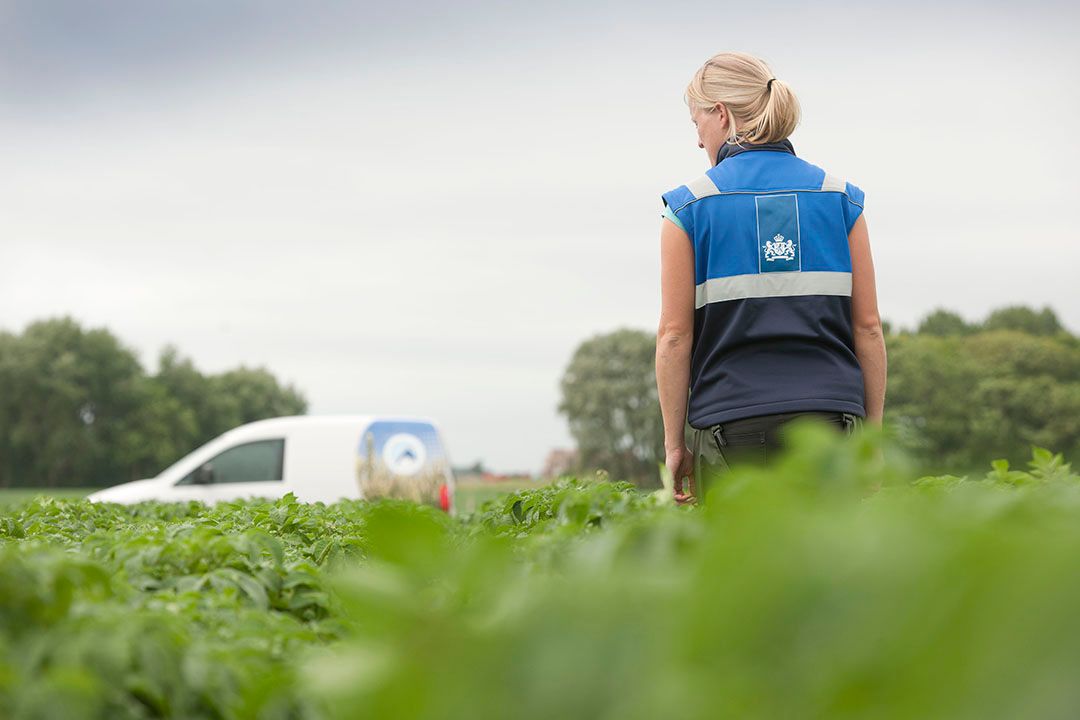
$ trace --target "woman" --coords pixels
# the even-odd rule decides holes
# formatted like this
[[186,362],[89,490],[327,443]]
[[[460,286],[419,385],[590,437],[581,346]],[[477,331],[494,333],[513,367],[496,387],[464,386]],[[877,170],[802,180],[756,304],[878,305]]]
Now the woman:
[[[758,58],[742,53],[722,53],[712,58],[695,73],[685,93],[691,117],[712,167],[705,175],[663,195],[661,270],[662,308],[657,341],[656,372],[665,431],[666,464],[676,479],[675,496],[679,503],[694,501],[716,474],[743,462],[765,463],[782,443],[781,427],[795,417],[815,416],[848,432],[860,421],[881,424],[885,392],[886,358],[867,229],[863,215],[863,191],[796,156],[789,137],[799,123],[799,104],[792,90]],[[692,449],[687,447],[684,428],[688,420],[692,430]]]

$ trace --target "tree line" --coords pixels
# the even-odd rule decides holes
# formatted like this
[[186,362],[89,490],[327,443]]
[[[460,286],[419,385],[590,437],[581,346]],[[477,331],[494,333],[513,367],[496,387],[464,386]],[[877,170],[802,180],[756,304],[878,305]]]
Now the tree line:
[[[196,447],[238,425],[263,418],[306,413],[307,401],[294,386],[281,384],[267,369],[242,367],[217,374],[203,374],[171,345],[160,353],[155,373],[146,371],[135,354],[107,329],[85,329],[69,317],[34,322],[21,333],[0,332],[0,486],[101,486],[154,475]],[[1052,310],[1014,306],[995,310],[983,322],[971,323],[944,308],[930,313],[912,330],[885,327],[889,364],[885,426],[927,473],[983,471],[991,459],[1003,458],[1022,466],[1033,444],[1080,458],[1080,339],[1064,328]],[[655,335],[646,331],[622,329],[588,339],[578,346],[561,378],[559,411],[565,415],[578,448],[579,471],[603,468],[612,476],[650,485],[657,482],[657,463],[663,459],[663,430],[654,376]]]
[[203,374],[172,345],[160,353],[156,372],[150,374],[140,363],[137,355],[106,329],[86,329],[69,317],[34,322],[18,334],[0,331],[0,486],[103,486],[154,475],[190,451],[235,426],[263,418],[306,413],[307,401],[296,388],[280,383],[267,369],[241,367],[217,374]]
[[[1011,306],[992,311],[982,322],[970,323],[956,313],[941,308],[929,314],[912,330],[896,330],[884,323],[889,364],[885,427],[926,473],[985,472],[991,460],[1001,458],[1023,467],[1034,445],[1065,453],[1067,458],[1080,458],[1080,339],[1066,330],[1051,309]],[[577,348],[562,377],[560,412],[565,415],[578,448],[579,470],[604,468],[614,476],[649,486],[657,482],[657,463],[663,460],[663,432],[654,373],[655,335],[642,330],[622,329],[590,338]]]

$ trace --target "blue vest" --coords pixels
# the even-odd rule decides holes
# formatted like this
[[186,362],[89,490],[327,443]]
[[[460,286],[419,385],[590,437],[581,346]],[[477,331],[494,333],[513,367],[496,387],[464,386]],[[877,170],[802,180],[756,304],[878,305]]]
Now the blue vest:
[[766,145],[724,146],[717,164],[701,177],[663,195],[663,201],[683,225],[694,246],[696,295],[688,420],[696,429],[754,416],[803,411],[839,411],[865,416],[862,374],[854,350],[851,304],[852,275],[848,235],[864,206],[862,190],[795,156],[789,141]]

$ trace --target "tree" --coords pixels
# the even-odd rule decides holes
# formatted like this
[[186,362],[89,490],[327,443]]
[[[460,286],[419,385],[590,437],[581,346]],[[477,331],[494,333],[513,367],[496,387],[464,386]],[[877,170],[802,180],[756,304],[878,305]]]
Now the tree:
[[173,430],[182,446],[189,450],[205,443],[222,432],[214,407],[216,401],[213,395],[210,380],[197,369],[189,358],[182,357],[175,346],[167,345],[159,354],[157,374],[150,379],[161,398],[172,398],[182,410],[184,417],[177,420],[180,427]]
[[582,343],[576,350],[561,380],[561,401],[558,410],[568,418],[571,433],[577,442],[581,466],[587,468],[604,468],[615,478],[630,480],[646,486],[657,483],[656,462],[663,460],[663,429],[655,378],[655,335],[638,330],[622,329],[605,335],[598,335]]
[[102,482],[108,478],[123,477],[122,469],[111,449],[121,444],[126,418],[138,408],[142,370],[134,353],[121,345],[117,338],[104,329],[84,331],[72,318],[63,318],[31,323],[19,338],[6,337],[0,362],[0,387],[4,387],[4,410],[0,418],[5,454],[3,483],[26,482],[49,486]]
[[926,335],[934,335],[943,337],[969,334],[976,329],[966,322],[959,314],[939,308],[928,315],[922,320],[916,332]]
[[215,400],[214,408],[216,413],[217,434],[236,426],[264,418],[304,414],[307,409],[307,402],[299,392],[291,385],[282,386],[267,369],[241,367],[210,378],[210,388]]
[[[944,338],[933,335],[903,334],[889,338],[888,351],[889,362],[885,425],[897,433],[902,444],[929,468],[954,469],[969,463],[970,407],[965,399],[972,397],[978,382],[978,370],[971,358],[961,351],[963,341],[957,337]],[[981,458],[980,463],[985,465],[987,458]]]
[[148,405],[146,422],[156,423],[160,430],[156,453],[151,464],[159,471],[178,458],[232,428],[253,421],[272,417],[305,414],[308,405],[301,393],[291,386],[282,386],[268,370],[240,368],[215,375],[203,375],[189,359],[181,356],[174,346],[166,346],[160,355],[158,373],[149,379],[150,391],[156,399]]
[[16,370],[18,347],[18,337],[8,332],[0,330],[0,431],[0,487],[11,484],[16,476],[16,466],[14,454],[14,440],[12,432],[18,412],[18,404],[16,394],[6,389],[13,388],[18,375]]
[[1041,335],[1046,336],[1061,333],[1064,329],[1056,315],[1049,307],[1045,307],[1039,312],[1024,306],[1011,306],[996,310],[991,313],[983,325],[983,329],[987,331],[1000,330],[1012,330],[1034,335]]
[[1072,457],[1080,457],[1080,344],[1067,334],[1052,336],[1002,329],[944,338],[920,333],[889,338],[889,387],[886,405],[886,424],[896,429],[902,441],[930,472],[964,472],[983,469],[990,459],[1005,458],[1018,465],[1029,459],[1032,445],[1049,448]]
[[98,486],[154,475],[189,451],[236,425],[268,417],[306,413],[307,403],[294,387],[280,384],[268,370],[242,368],[211,376],[204,375],[170,346],[162,352],[157,375],[148,376],[133,352],[105,329],[84,330],[71,317],[35,322],[20,335],[0,333],[0,481],[0,485],[71,485]]
[[153,377],[143,376],[138,383],[139,401],[135,410],[123,419],[125,431],[119,434],[119,440],[111,449],[118,463],[125,468],[125,474],[105,479],[104,484],[156,476],[159,472],[202,443],[194,438],[199,437],[199,428],[195,414],[182,400],[172,395]]
[[[1031,456],[1031,445],[1048,448],[1074,459],[1080,458],[1080,339],[1063,328],[1052,310],[1011,307],[992,312],[984,324],[968,324],[958,314],[939,308],[924,319],[917,332],[886,333],[890,361],[885,423],[928,472],[983,472],[989,460],[1003,458],[1022,466]],[[663,458],[663,431],[654,378],[654,337],[631,329],[591,338],[578,347],[562,379],[560,411],[567,416],[580,453],[580,469],[603,467],[614,477],[647,482],[655,478],[655,463]]]
[[281,385],[267,369],[242,367],[216,375],[204,375],[196,368],[191,360],[180,355],[175,347],[167,346],[160,355],[158,372],[153,380],[194,416],[194,427],[187,440],[188,449],[192,449],[236,426],[263,418],[304,414],[307,410],[307,402],[299,391],[290,385]]

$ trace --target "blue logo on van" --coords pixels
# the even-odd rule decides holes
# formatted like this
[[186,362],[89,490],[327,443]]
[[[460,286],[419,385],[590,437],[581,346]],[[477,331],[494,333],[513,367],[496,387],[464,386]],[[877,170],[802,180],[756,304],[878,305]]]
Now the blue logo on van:
[[442,465],[445,459],[443,449],[435,428],[429,423],[413,421],[374,421],[365,431],[360,441],[359,454],[362,463],[370,460],[381,463],[385,469],[396,475],[413,476],[435,465]]
[[447,487],[449,470],[446,456],[436,430],[430,423],[417,421],[376,420],[364,429],[359,442],[357,461],[357,479],[361,496],[369,499],[383,497],[406,499],[414,501],[440,503]]

